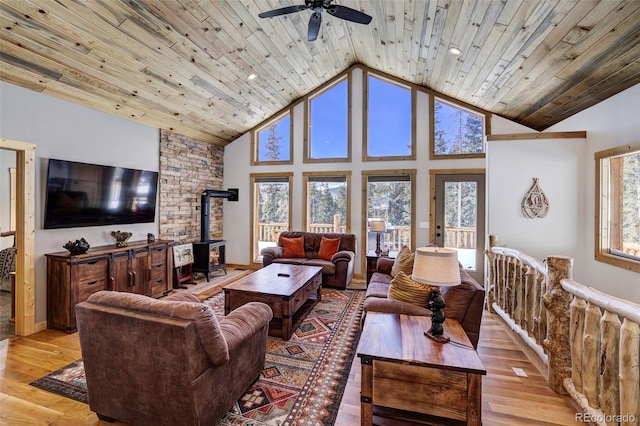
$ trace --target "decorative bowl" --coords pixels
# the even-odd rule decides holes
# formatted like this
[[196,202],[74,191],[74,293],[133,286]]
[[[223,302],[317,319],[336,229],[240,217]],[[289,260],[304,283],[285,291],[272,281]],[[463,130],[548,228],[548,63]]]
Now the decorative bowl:
[[74,241],[76,242],[69,241],[62,247],[66,249],[72,254],[82,254],[86,252],[90,248],[90,244],[83,238],[79,240]]
[[131,232],[123,231],[118,231],[120,230],[116,231],[112,231],[110,235],[114,240],[117,247],[123,247],[127,246],[127,242],[129,238],[133,235]]

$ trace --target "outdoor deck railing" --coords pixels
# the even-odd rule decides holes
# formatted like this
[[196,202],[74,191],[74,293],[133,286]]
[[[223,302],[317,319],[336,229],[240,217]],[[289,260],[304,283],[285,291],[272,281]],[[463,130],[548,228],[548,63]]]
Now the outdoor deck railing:
[[573,259],[559,256],[549,256],[543,263],[517,250],[497,246],[497,237],[490,235],[490,249],[486,251],[489,262],[488,305],[508,323],[538,355],[548,368],[548,385],[556,392],[569,394],[584,412],[583,419],[602,426],[609,425],[639,426],[640,422],[640,306],[631,302],[613,297],[572,280],[573,272]]

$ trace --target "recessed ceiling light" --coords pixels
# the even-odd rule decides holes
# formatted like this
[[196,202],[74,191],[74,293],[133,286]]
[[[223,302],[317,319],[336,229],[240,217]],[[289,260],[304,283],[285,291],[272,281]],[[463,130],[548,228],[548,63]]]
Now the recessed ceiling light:
[[252,73],[247,76],[247,81],[251,81],[257,78],[257,74],[253,73]]
[[458,56],[462,53],[460,49],[455,47],[451,47],[450,49],[449,47],[449,53],[453,55]]

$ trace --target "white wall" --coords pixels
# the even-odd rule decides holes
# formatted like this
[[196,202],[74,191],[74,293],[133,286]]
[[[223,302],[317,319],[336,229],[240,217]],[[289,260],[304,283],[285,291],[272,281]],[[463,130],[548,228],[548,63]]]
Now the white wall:
[[575,253],[574,276],[575,280],[617,297],[640,303],[640,273],[627,270],[594,260],[595,246],[594,228],[595,192],[595,166],[594,153],[603,150],[628,144],[635,145],[640,144],[640,85],[636,85],[606,100],[551,127],[548,131],[587,130],[587,137],[580,160],[583,165],[583,174],[579,188],[580,194],[580,213],[576,217],[579,240]]
[[[489,212],[488,235],[498,235],[500,243],[523,251],[541,260],[551,254],[558,255],[574,256],[579,243],[577,222],[575,218],[583,213],[579,208],[579,192],[582,170],[581,163],[585,142],[581,139],[553,139],[549,140],[507,141],[493,141],[488,143],[487,155],[488,193],[487,204]],[[530,219],[523,212],[520,204],[532,185],[534,176],[539,179],[538,183],[547,196],[550,206],[547,215],[543,218]]]
[[35,241],[36,251],[36,322],[46,321],[46,262],[43,253],[63,251],[62,244],[83,237],[93,246],[113,243],[108,234],[113,230],[120,229],[133,232],[132,241],[146,239],[147,232],[158,234],[158,221],[143,224],[42,230],[47,160],[53,158],[157,171],[159,170],[159,130],[103,113],[0,81],[0,137],[36,144],[36,229]]

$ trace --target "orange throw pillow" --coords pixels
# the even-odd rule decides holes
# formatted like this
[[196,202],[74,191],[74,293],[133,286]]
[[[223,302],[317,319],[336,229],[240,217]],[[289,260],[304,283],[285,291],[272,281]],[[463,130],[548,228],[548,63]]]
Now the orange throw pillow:
[[284,251],[283,256],[285,258],[305,258],[304,243],[304,236],[296,238],[291,238],[281,237],[281,243],[282,241]]
[[340,244],[341,239],[339,238],[333,239],[327,238],[323,236],[321,240],[318,254],[318,258],[326,260],[330,260],[338,251]]

